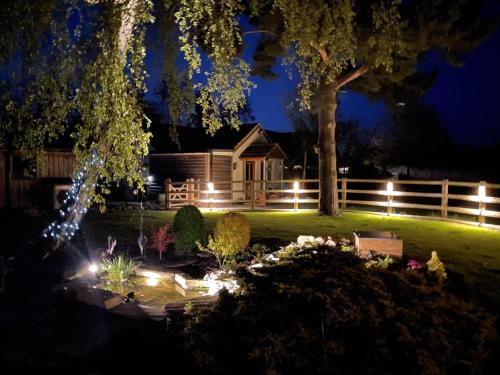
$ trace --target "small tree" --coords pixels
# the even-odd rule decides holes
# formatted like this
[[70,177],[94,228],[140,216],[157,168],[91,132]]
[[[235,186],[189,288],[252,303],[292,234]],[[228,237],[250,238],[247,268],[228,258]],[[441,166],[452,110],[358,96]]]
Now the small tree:
[[151,235],[153,247],[158,251],[159,255],[159,259],[162,260],[162,253],[165,252],[169,244],[175,243],[176,238],[174,233],[170,232],[170,225],[168,224],[163,225],[165,226],[161,226],[154,230],[152,236]]
[[207,248],[203,247],[198,241],[197,245],[200,251],[208,252],[214,255],[221,269],[224,269],[227,258],[242,252],[248,247],[250,240],[250,232],[251,228],[248,219],[243,215],[235,212],[231,212],[221,216],[217,221],[214,236],[215,237],[209,236]]

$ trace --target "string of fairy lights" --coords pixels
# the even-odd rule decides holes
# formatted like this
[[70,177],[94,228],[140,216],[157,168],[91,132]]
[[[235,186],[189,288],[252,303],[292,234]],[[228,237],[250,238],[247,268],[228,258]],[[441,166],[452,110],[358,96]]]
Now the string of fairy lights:
[[79,222],[81,218],[87,211],[87,207],[90,202],[90,196],[84,192],[95,189],[96,185],[94,182],[91,187],[86,186],[86,180],[90,168],[98,164],[101,166],[104,164],[104,160],[99,158],[94,152],[92,155],[76,175],[59,211],[59,215],[42,232],[42,237],[57,240],[71,240],[79,229]]

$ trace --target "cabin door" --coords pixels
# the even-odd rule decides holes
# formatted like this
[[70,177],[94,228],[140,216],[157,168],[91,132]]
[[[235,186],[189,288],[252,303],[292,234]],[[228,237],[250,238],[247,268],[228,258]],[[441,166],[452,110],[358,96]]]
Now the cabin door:
[[245,161],[245,199],[251,199],[251,197],[252,185],[255,178],[255,162],[253,161]]

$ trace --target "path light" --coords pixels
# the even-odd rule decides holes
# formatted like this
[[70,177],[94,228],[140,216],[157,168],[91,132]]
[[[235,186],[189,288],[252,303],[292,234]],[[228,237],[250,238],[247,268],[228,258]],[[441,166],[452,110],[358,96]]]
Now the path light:
[[147,178],[147,181],[150,183],[154,181],[154,176],[149,175]]
[[90,264],[89,268],[88,268],[90,272],[95,274],[98,270],[98,266],[95,264]]

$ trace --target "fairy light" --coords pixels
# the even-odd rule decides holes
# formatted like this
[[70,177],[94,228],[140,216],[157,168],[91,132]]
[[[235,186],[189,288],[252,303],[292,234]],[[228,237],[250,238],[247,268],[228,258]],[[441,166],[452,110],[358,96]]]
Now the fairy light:
[[[63,202],[63,206],[59,210],[59,216],[43,230],[42,235],[45,238],[71,240],[79,229],[78,223],[82,215],[88,211],[87,206],[90,202],[90,198],[86,195],[81,198],[80,195],[88,189],[85,183],[87,176],[87,171],[90,166],[100,165],[101,167],[105,161],[97,157],[95,152],[79,172],[76,174],[71,186]],[[91,189],[95,189],[96,185],[94,182]]]

